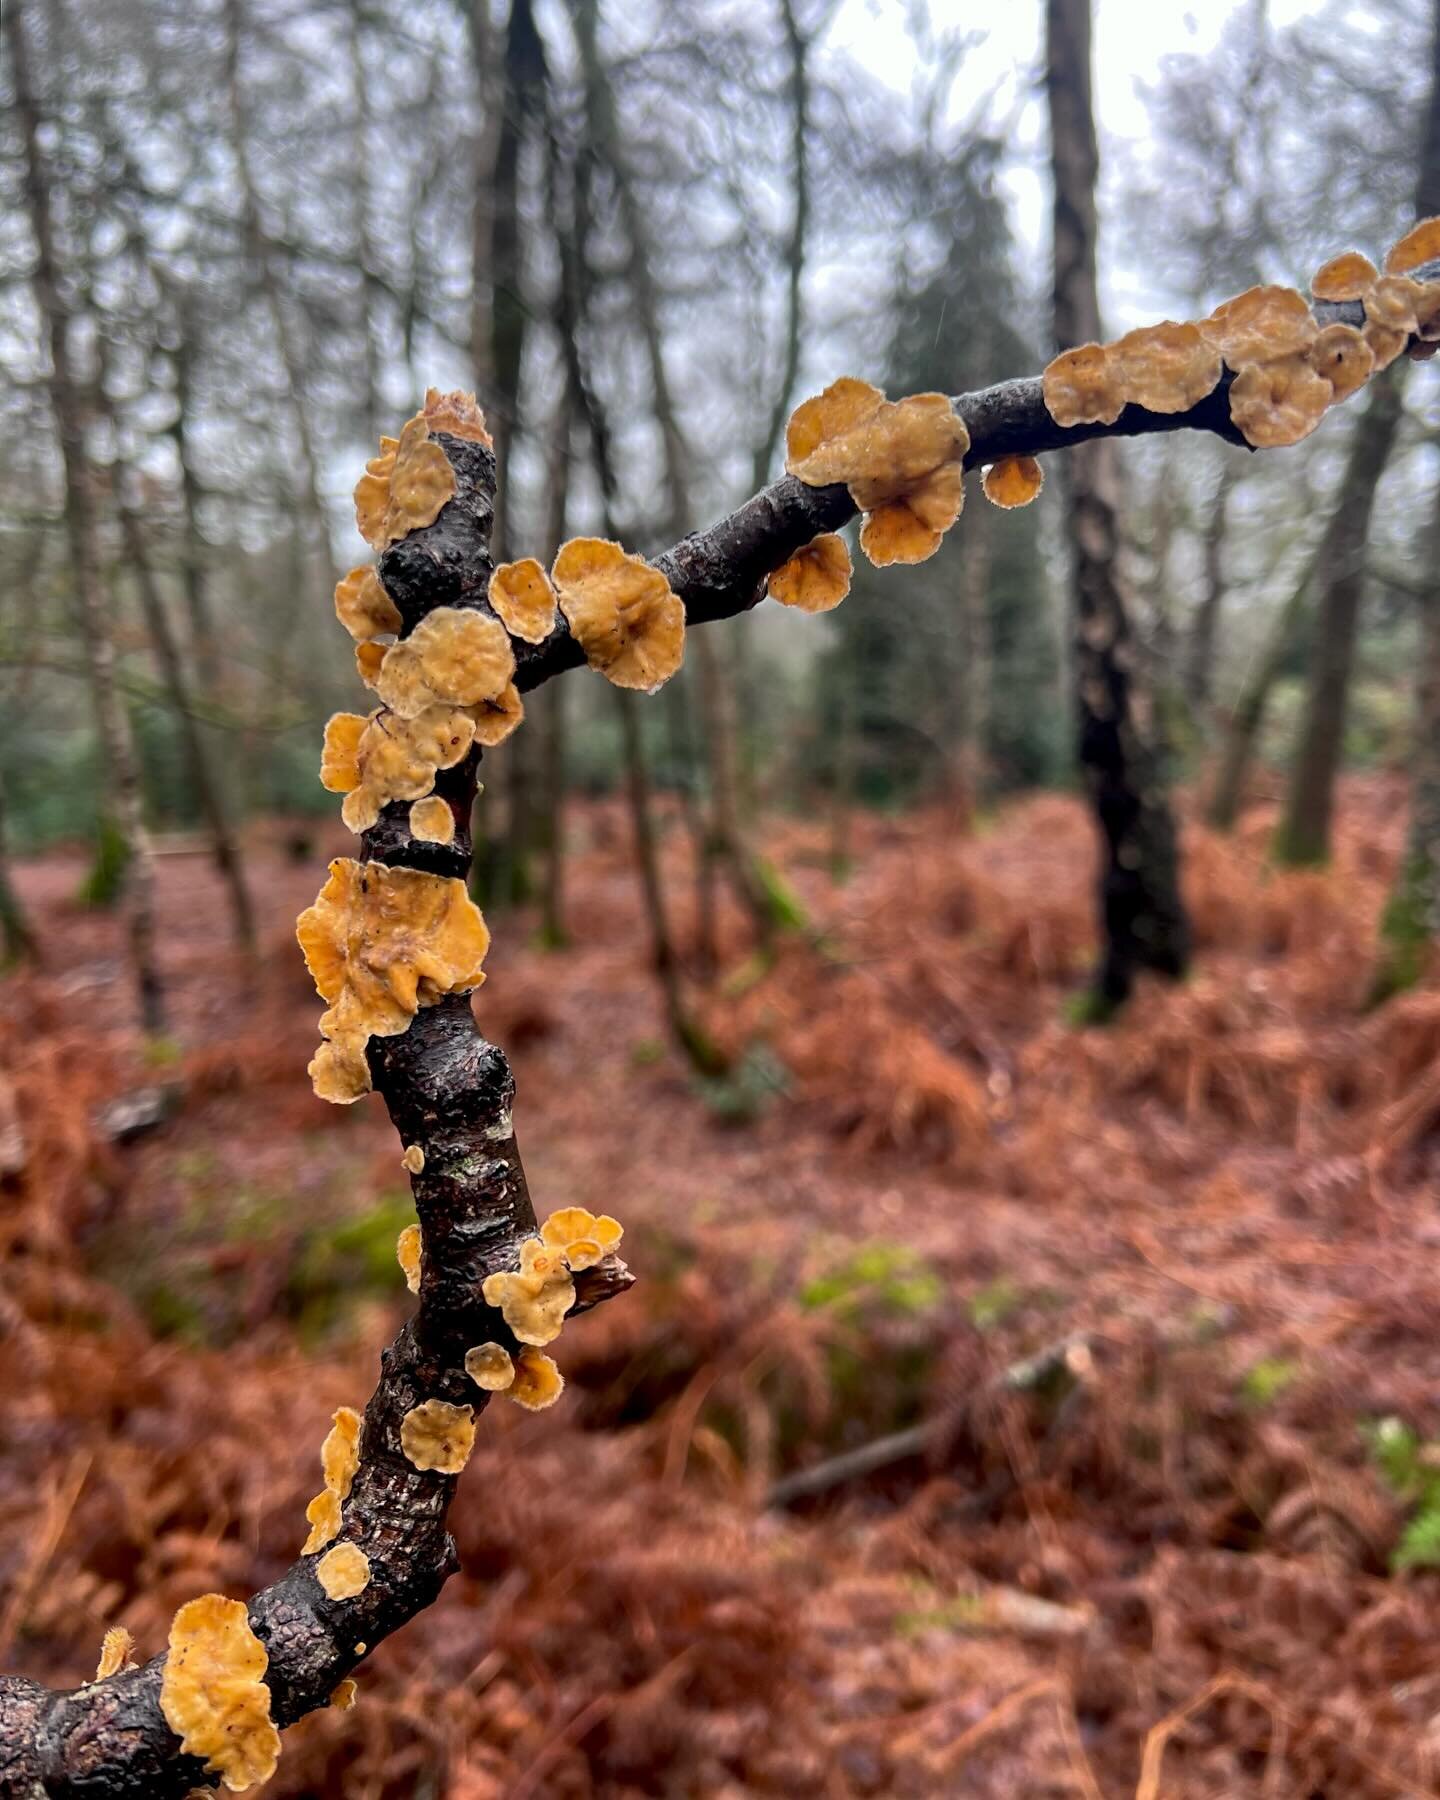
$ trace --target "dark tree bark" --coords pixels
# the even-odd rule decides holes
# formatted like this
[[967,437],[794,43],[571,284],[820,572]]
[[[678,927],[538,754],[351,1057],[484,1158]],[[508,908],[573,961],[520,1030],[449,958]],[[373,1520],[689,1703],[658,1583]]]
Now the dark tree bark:
[[24,192],[36,252],[31,281],[47,337],[50,360],[48,386],[64,473],[64,511],[76,623],[82,643],[105,768],[104,787],[124,847],[128,952],[144,1031],[157,1036],[165,1030],[165,1007],[155,945],[153,860],[145,824],[138,763],[129,723],[115,678],[115,655],[109,615],[101,583],[97,533],[80,390],[70,359],[70,314],[63,297],[49,174],[40,144],[41,119],[31,76],[29,24],[19,0],[11,0],[2,20],[10,58],[16,116],[24,147]]
[[40,946],[25,908],[15,888],[10,874],[6,828],[5,800],[3,776],[0,776],[0,967],[8,967],[23,961],[39,964],[42,960]]
[[[1066,504],[1071,558],[1080,761],[1099,826],[1103,864],[1101,882],[1103,949],[1092,998],[1101,1013],[1123,1004],[1142,969],[1177,978],[1187,967],[1191,938],[1179,887],[1178,846],[1150,700],[1143,692],[1119,564],[1119,467],[1114,445],[1097,440],[1079,448],[1066,465]],[[1053,322],[1057,348],[1102,339],[1095,268],[1097,148],[1091,99],[1091,0],[1047,0],[1047,90],[1051,121],[1054,218]]]

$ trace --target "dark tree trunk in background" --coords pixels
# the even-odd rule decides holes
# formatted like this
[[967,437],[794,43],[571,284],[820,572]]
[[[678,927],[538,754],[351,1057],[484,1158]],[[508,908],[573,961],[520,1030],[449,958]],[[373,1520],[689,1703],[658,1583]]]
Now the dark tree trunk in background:
[[1197,723],[1203,725],[1211,707],[1219,622],[1225,595],[1224,550],[1229,502],[1241,468],[1237,459],[1228,458],[1223,465],[1203,535],[1203,586],[1201,598],[1191,619],[1186,643],[1182,680],[1185,698]]
[[1355,428],[1337,502],[1325,535],[1317,567],[1317,588],[1309,660],[1307,699],[1283,813],[1274,844],[1275,859],[1288,867],[1323,863],[1329,856],[1335,782],[1340,764],[1360,607],[1365,585],[1366,548],[1376,492],[1393,446],[1402,413],[1402,388],[1394,369],[1374,379]]
[[[1411,764],[1411,813],[1406,845],[1394,889],[1382,921],[1380,955],[1375,984],[1377,998],[1411,984],[1424,972],[1433,943],[1440,937],[1440,578],[1435,573],[1440,545],[1440,496],[1437,492],[1427,589],[1420,603],[1421,647],[1416,687]],[[1440,212],[1440,6],[1433,13],[1431,56],[1431,103],[1425,120],[1416,197],[1418,217]]]
[[41,962],[39,944],[10,876],[7,844],[3,777],[0,777],[0,967],[7,967],[22,961]]
[[[1063,471],[1071,559],[1080,761],[1099,824],[1102,860],[1101,891],[1103,949],[1093,997],[1099,1013],[1125,1002],[1141,969],[1179,977],[1187,966],[1191,938],[1179,888],[1178,845],[1148,698],[1140,691],[1138,661],[1118,565],[1119,464],[1114,442],[1098,439],[1075,447]],[[1091,0],[1047,0],[1047,91],[1051,123],[1054,217],[1053,323],[1057,348],[1102,338],[1095,269],[1097,148],[1091,100]]]
[[81,396],[70,360],[69,315],[62,297],[49,177],[40,143],[41,119],[31,83],[27,24],[17,0],[4,8],[4,32],[10,55],[15,112],[24,148],[25,197],[36,252],[31,282],[47,338],[51,364],[48,383],[64,474],[64,511],[76,621],[82,642],[100,740],[104,793],[123,846],[128,950],[144,1031],[156,1036],[165,1030],[164,1001],[155,950],[153,858],[144,821],[139,769],[129,722],[115,679],[115,654],[109,613],[103,591]]
[[964,559],[959,573],[958,590],[961,659],[958,672],[960,737],[953,753],[955,791],[965,828],[972,824],[974,812],[986,805],[990,790],[990,769],[987,751],[990,691],[993,672],[993,647],[988,608],[992,525],[984,510],[968,522]]

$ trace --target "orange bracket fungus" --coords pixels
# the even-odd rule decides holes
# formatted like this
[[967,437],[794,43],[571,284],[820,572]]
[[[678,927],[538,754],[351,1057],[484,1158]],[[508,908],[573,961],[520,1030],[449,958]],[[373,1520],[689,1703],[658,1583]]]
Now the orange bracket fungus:
[[477,1386],[487,1391],[502,1391],[509,1388],[515,1377],[515,1366],[510,1354],[501,1344],[488,1342],[474,1347],[465,1352],[464,1365],[467,1373]]
[[405,1278],[407,1288],[413,1294],[418,1294],[420,1287],[422,1260],[421,1228],[417,1223],[405,1226],[398,1235],[396,1247],[397,1259]]
[[359,1462],[359,1436],[362,1422],[360,1414],[351,1407],[340,1407],[333,1415],[332,1427],[322,1444],[321,1459],[325,1488],[307,1505],[306,1518],[312,1528],[301,1551],[302,1557],[313,1554],[338,1536],[342,1520],[342,1502],[348,1497]]
[[1341,254],[1329,260],[1316,272],[1311,282],[1311,293],[1316,300],[1336,302],[1361,300],[1376,280],[1379,272],[1372,261],[1361,253],[1352,251]]
[[345,1677],[336,1687],[330,1696],[329,1705],[338,1711],[349,1711],[356,1705],[358,1694],[358,1685],[353,1677]]
[[457,1405],[432,1397],[406,1413],[400,1427],[401,1447],[406,1458],[418,1470],[456,1476],[463,1470],[472,1452],[475,1436],[474,1409],[468,1405]]
[[251,1628],[245,1604],[210,1593],[182,1605],[172,1621],[159,1701],[162,1713],[185,1753],[200,1758],[228,1789],[239,1792],[271,1779],[279,1762],[280,1738],[270,1715],[270,1691],[263,1679],[268,1667],[267,1651]]
[[1023,456],[1004,458],[986,468],[982,478],[982,488],[986,498],[1001,509],[1013,509],[1029,505],[1042,491],[1044,476],[1039,462],[1034,457]]
[[946,395],[922,393],[894,403],[869,384],[846,376],[797,408],[786,425],[786,470],[809,487],[844,483],[856,508],[864,515],[860,543],[874,566],[921,562],[933,554],[963,508],[963,458],[969,446],[968,430]]
[[419,841],[447,844],[453,841],[455,833],[454,814],[445,800],[433,795],[412,802],[409,814],[409,826],[412,837]]
[[[408,720],[381,709],[369,717],[355,747],[353,771],[355,785],[347,791],[341,814],[348,828],[360,833],[373,827],[387,802],[421,799],[433,789],[436,770],[456,766],[468,752],[475,736],[474,720],[466,710],[438,703]],[[331,764],[335,779],[350,779],[352,769],[343,761],[346,726]],[[337,715],[341,720],[355,715]]]
[[564,1388],[564,1379],[552,1358],[537,1349],[526,1349],[516,1358],[513,1383],[505,1390],[508,1398],[529,1411],[545,1410],[558,1400]]
[[1135,404],[1155,413],[1171,414],[1191,409],[1215,387],[1221,376],[1221,353],[1196,324],[1167,321],[1128,332],[1109,347],[1108,353],[1127,404]]
[[822,533],[796,552],[769,577],[769,594],[781,604],[813,615],[833,609],[849,592],[852,575],[851,559],[844,540],[836,533]]
[[684,657],[685,610],[662,572],[610,540],[581,538],[563,544],[551,568],[561,610],[590,667],[621,687],[652,693],[678,670]]
[[1106,347],[1098,344],[1086,344],[1060,352],[1046,367],[1041,378],[1045,405],[1057,424],[1068,427],[1094,423],[1113,424],[1124,410],[1125,399]]
[[126,1627],[111,1627],[105,1632],[96,1671],[96,1681],[104,1680],[117,1673],[129,1664],[135,1641]]
[[368,565],[350,570],[335,587],[334,601],[337,618],[354,640],[363,642],[398,633],[402,624],[400,613],[383,587],[375,566]]
[[423,411],[405,423],[398,439],[382,438],[380,454],[369,462],[354,492],[356,523],[362,535],[376,552],[412,531],[431,524],[456,491],[455,475],[443,448],[433,440]]
[[1440,217],[1430,217],[1420,221],[1391,248],[1385,259],[1385,273],[1390,274],[1406,274],[1426,264],[1440,259]]
[[401,1162],[406,1171],[412,1174],[418,1174],[423,1171],[426,1159],[424,1149],[419,1143],[408,1145],[402,1155]]
[[532,557],[518,561],[500,565],[492,576],[488,592],[491,606],[511,635],[534,645],[543,642],[554,628],[558,596],[543,566]]
[[494,1272],[481,1284],[485,1303],[500,1309],[507,1325],[522,1344],[544,1346],[560,1335],[565,1315],[575,1303],[575,1290],[563,1250],[535,1237],[520,1244],[520,1270]]
[[364,1591],[370,1580],[370,1565],[368,1557],[356,1544],[343,1542],[328,1550],[315,1566],[316,1577],[330,1601],[340,1601],[354,1598]]
[[409,635],[388,649],[375,686],[383,703],[403,719],[414,719],[436,705],[451,707],[469,706],[499,695],[514,676],[515,662],[509,635],[499,620],[473,610],[442,606],[426,616]]
[[566,1207],[551,1213],[541,1226],[541,1241],[549,1249],[558,1250],[571,1270],[578,1271],[595,1266],[606,1255],[616,1250],[623,1236],[623,1229],[616,1220],[608,1215],[596,1216],[583,1207]]

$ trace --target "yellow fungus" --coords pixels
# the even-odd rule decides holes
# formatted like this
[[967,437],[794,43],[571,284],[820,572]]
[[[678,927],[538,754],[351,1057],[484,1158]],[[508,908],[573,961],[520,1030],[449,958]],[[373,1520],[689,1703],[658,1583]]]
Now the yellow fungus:
[[321,1558],[315,1569],[317,1579],[331,1601],[347,1600],[358,1596],[370,1582],[370,1566],[368,1558],[358,1546],[350,1542],[342,1542],[331,1549]]
[[321,1550],[338,1536],[342,1523],[342,1503],[339,1495],[327,1486],[307,1504],[306,1517],[311,1529],[302,1547],[301,1554],[307,1556]]
[[371,1091],[371,1080],[366,1052],[367,1034],[360,1032],[338,1032],[320,1044],[308,1068],[317,1098],[336,1104],[350,1104],[362,1098]]
[[1251,445],[1262,448],[1283,447],[1299,442],[1316,428],[1335,396],[1331,384],[1314,370],[1305,355],[1299,354],[1245,366],[1236,375],[1230,390],[1230,417]]
[[1348,397],[1362,387],[1373,371],[1375,359],[1371,348],[1359,330],[1344,324],[1336,323],[1321,329],[1307,356],[1311,365],[1330,385],[1337,401]]
[[1293,288],[1275,285],[1256,286],[1223,303],[1208,319],[1200,322],[1199,331],[1221,354],[1226,364],[1237,371],[1252,363],[1263,363],[1304,352],[1315,338],[1317,326],[1305,297]]
[[493,441],[473,393],[461,390],[442,393],[432,387],[427,389],[423,413],[428,430],[433,434],[444,433],[493,447]]
[[354,1677],[345,1677],[337,1685],[329,1699],[329,1706],[340,1711],[349,1711],[356,1705],[358,1694],[358,1685]]
[[795,553],[767,579],[769,595],[781,604],[812,615],[833,609],[849,593],[852,575],[851,559],[843,538],[834,533],[821,533]]
[[104,1634],[95,1677],[97,1681],[107,1679],[122,1670],[129,1663],[134,1646],[134,1640],[130,1632],[123,1626],[108,1628]]
[[1041,492],[1044,476],[1039,461],[1030,456],[1013,456],[1000,459],[985,470],[982,479],[982,488],[986,498],[998,507],[1012,509],[1030,504]]
[[1311,282],[1311,294],[1317,300],[1340,302],[1362,299],[1376,280],[1378,272],[1372,261],[1362,253],[1350,251],[1330,259],[1316,272]]
[[1379,372],[1385,369],[1405,351],[1409,336],[1407,331],[1384,325],[1374,320],[1368,319],[1362,330],[1362,336],[1373,357],[1373,371]]
[[419,1293],[422,1263],[422,1241],[419,1223],[405,1226],[398,1236],[396,1246],[397,1259],[404,1274],[408,1290],[413,1294]]
[[410,1174],[418,1174],[423,1171],[426,1161],[425,1151],[417,1142],[406,1147],[401,1159],[402,1165]]
[[684,606],[659,570],[610,540],[583,538],[567,541],[554,559],[552,577],[563,613],[590,666],[618,686],[652,693],[678,670],[683,659],[685,620]]
[[561,1249],[546,1244],[541,1238],[530,1238],[520,1245],[520,1270],[493,1273],[481,1284],[485,1303],[498,1308],[514,1335],[523,1344],[542,1346],[559,1337],[565,1315],[574,1303],[575,1289]]
[[564,1379],[552,1358],[538,1350],[528,1349],[521,1352],[516,1360],[514,1381],[506,1391],[507,1397],[528,1410],[537,1411],[546,1409],[557,1401],[564,1387]]
[[454,992],[469,992],[483,981],[482,965],[490,935],[462,880],[340,857],[331,863],[329,878],[314,904],[297,921],[297,937],[313,980],[328,1008],[320,1020],[321,1034],[337,1047],[312,1070],[317,1092],[339,1072],[352,1073],[358,1086],[363,1044],[372,1036],[393,1036],[405,1030],[419,1007]]
[[541,1225],[541,1241],[549,1248],[560,1251],[569,1267],[576,1271],[593,1266],[617,1248],[623,1236],[623,1227],[610,1215],[595,1215],[583,1207],[567,1207],[554,1211]]
[[372,564],[350,570],[337,585],[334,592],[334,601],[337,618],[354,640],[365,641],[399,632],[402,625],[401,615],[380,581],[376,568]]
[[392,800],[416,800],[432,791],[436,769],[452,767],[467,755],[474,737],[474,721],[465,710],[438,703],[409,720],[380,709],[370,717],[360,737],[355,756],[359,785],[346,795],[341,815],[349,829],[362,833],[375,824],[384,805]]
[[499,620],[474,610],[447,606],[431,611],[408,637],[389,647],[375,686],[386,706],[403,718],[412,719],[434,705],[469,706],[498,695],[513,678],[515,663],[509,636]]
[[362,736],[369,722],[363,715],[349,713],[338,713],[331,716],[325,728],[320,769],[320,783],[327,791],[348,794],[360,785],[361,778],[357,754]]
[[355,650],[356,672],[360,679],[367,687],[374,688],[386,654],[386,645],[373,641],[357,643]]
[[1125,406],[1125,398],[1106,345],[1090,343],[1062,351],[1048,363],[1042,373],[1042,391],[1046,407],[1057,424],[1067,428],[1092,423],[1113,424]]
[[404,1454],[416,1469],[458,1475],[468,1460],[474,1445],[475,1431],[473,1408],[467,1405],[454,1405],[438,1399],[429,1399],[407,1412],[401,1424],[401,1443]]
[[322,1472],[327,1486],[343,1500],[348,1497],[359,1462],[359,1438],[363,1422],[361,1414],[351,1407],[341,1406],[332,1416],[332,1427],[322,1444],[321,1453]]
[[936,470],[901,498],[879,504],[866,511],[859,538],[861,548],[873,566],[911,565],[926,560],[938,549],[946,531],[953,524],[963,506],[963,473],[958,461]]
[[209,1772],[219,1775],[227,1788],[240,1792],[269,1779],[275,1773],[281,1746],[278,1732],[270,1716],[270,1690],[262,1679],[269,1663],[265,1647],[251,1629],[244,1603],[209,1593],[181,1606],[172,1621],[159,1701],[165,1721],[181,1740],[183,1752],[203,1759]]
[[1392,247],[1385,259],[1385,272],[1391,275],[1403,275],[1420,266],[1440,259],[1440,217],[1429,217],[1419,222]]
[[509,1388],[514,1379],[515,1367],[509,1352],[499,1343],[489,1342],[468,1349],[464,1359],[464,1366],[468,1375],[481,1388],[487,1391],[501,1391]]
[[1214,389],[1221,376],[1221,354],[1194,323],[1168,321],[1130,331],[1107,347],[1108,361],[1126,401],[1158,413],[1171,414],[1189,410]]
[[524,705],[515,683],[511,682],[496,696],[467,709],[474,723],[474,741],[485,748],[492,748],[510,736],[524,720]]
[[543,566],[532,557],[510,563],[503,563],[496,568],[489,585],[488,595],[491,606],[511,635],[535,644],[542,643],[554,628],[557,603],[557,595]]
[[406,422],[398,439],[381,439],[381,454],[370,461],[354,492],[356,522],[362,536],[377,552],[412,531],[432,524],[456,490],[455,474],[442,448],[431,440],[423,411]]
[[447,801],[432,795],[412,802],[409,815],[409,825],[411,836],[418,841],[448,844],[453,841],[455,833],[454,813]]

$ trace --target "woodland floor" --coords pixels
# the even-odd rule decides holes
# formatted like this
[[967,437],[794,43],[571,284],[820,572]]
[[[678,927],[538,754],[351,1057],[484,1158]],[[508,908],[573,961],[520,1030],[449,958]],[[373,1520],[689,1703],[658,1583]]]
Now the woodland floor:
[[[543,1416],[493,1404],[452,1516],[464,1567],[437,1605],[362,1667],[357,1709],[314,1716],[289,1735],[272,1794],[472,1800],[648,1795],[1255,1797],[1440,1795],[1440,1572],[1391,1566],[1398,1544],[1440,1562],[1440,983],[1366,1011],[1377,917],[1404,825],[1404,785],[1377,777],[1347,787],[1335,868],[1301,876],[1266,872],[1270,809],[1256,806],[1233,843],[1188,830],[1188,880],[1200,950],[1187,985],[1146,990],[1118,1026],[1076,1031],[1064,1011],[1091,957],[1089,828],[1072,799],[1030,798],[967,838],[940,810],[856,821],[852,877],[832,882],[821,829],[778,823],[768,841],[814,928],[762,970],[735,924],[706,1018],[746,1058],[735,1080],[701,1093],[663,1045],[622,813],[606,804],[578,810],[567,900],[577,947],[543,953],[524,914],[499,918],[480,1022],[514,1059],[519,1135],[539,1211],[576,1202],[619,1214],[640,1286],[564,1333],[565,1397]],[[89,1676],[105,1626],[123,1621],[153,1655],[179,1602],[211,1587],[246,1594],[296,1554],[330,1411],[369,1394],[378,1350],[408,1303],[392,1245],[410,1212],[396,1144],[376,1100],[337,1110],[312,1099],[304,1073],[318,1012],[290,932],[341,835],[290,861],[278,826],[251,834],[267,951],[252,975],[226,949],[221,894],[201,856],[167,855],[159,894],[176,1041],[144,1055],[130,1030],[115,920],[75,906],[79,860],[57,855],[19,869],[49,965],[0,984],[0,1130],[0,1665],[65,1683]],[[927,1452],[784,1509],[765,1504],[772,1482],[923,1418],[934,1421]],[[169,1121],[119,1146],[93,1121],[117,1094],[172,1083]],[[690,909],[684,837],[667,834],[676,915]],[[1045,1381],[1016,1390],[1002,1376],[1017,1360],[1055,1350]]]

